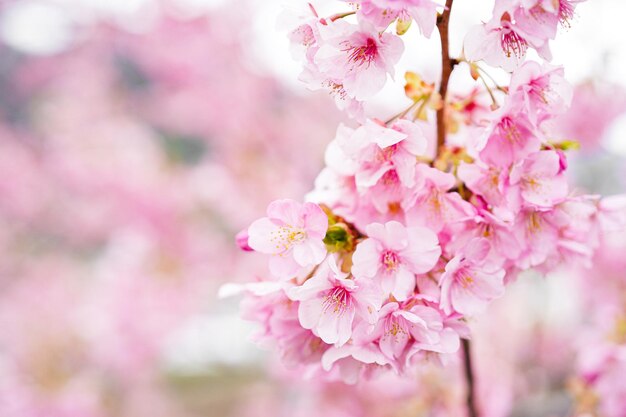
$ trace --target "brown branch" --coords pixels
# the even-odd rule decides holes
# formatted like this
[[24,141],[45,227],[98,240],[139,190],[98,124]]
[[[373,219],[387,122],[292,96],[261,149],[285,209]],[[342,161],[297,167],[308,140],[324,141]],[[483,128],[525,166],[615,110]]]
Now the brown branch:
[[446,132],[445,120],[446,104],[446,97],[449,79],[455,62],[449,57],[449,21],[453,0],[446,0],[445,7],[442,13],[438,18],[437,25],[440,34],[442,55],[442,64],[441,81],[439,91],[442,101],[442,106],[437,112],[437,142],[436,155],[438,156],[441,149],[445,144]]
[[466,397],[468,412],[468,417],[478,417],[478,413],[476,408],[475,399],[474,380],[473,369],[471,359],[471,349],[469,340],[465,339],[462,339],[462,345],[464,361],[464,371],[466,382]]

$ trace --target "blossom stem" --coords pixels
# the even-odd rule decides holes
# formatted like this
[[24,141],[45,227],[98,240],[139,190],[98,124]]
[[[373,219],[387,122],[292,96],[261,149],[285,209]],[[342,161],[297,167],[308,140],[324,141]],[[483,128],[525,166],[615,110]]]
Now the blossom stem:
[[333,22],[337,20],[340,19],[356,14],[356,12],[355,11],[352,11],[348,12],[336,14],[330,17],[329,19],[332,23]]
[[438,155],[445,144],[446,132],[445,120],[446,104],[446,95],[449,80],[454,64],[449,55],[449,21],[453,0],[446,0],[445,7],[442,13],[437,20],[437,26],[440,34],[442,55],[442,66],[441,81],[439,91],[442,101],[442,106],[437,112],[437,143],[436,154]]
[[491,88],[483,76],[479,71],[478,75],[480,79],[484,85],[492,101],[493,107],[494,108],[500,107],[499,106],[499,104],[496,99]]
[[478,72],[483,74],[489,78],[494,84],[495,88],[502,92],[506,94],[508,94],[507,90],[503,87],[499,85],[498,84],[494,78],[484,69],[478,65],[476,65],[476,70],[477,68]]
[[423,99],[423,101],[420,106],[415,113],[413,120],[414,120],[420,117],[420,115],[423,111],[426,105],[430,99],[430,95],[427,96],[427,97]]
[[417,100],[419,101],[414,101],[410,106],[403,110],[386,121],[385,122],[386,125],[398,119],[402,118],[417,105],[421,101]]
[[466,398],[468,410],[468,417],[478,417],[478,413],[476,408],[474,390],[474,377],[472,364],[471,357],[471,350],[470,341],[466,339],[462,339],[462,345],[464,360],[464,371],[466,382]]

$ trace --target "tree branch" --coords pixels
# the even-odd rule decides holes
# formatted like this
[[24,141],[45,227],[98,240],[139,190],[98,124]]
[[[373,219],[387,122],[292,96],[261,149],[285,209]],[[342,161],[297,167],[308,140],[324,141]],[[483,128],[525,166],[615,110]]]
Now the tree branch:
[[445,119],[446,105],[446,97],[449,79],[455,62],[449,57],[449,21],[453,0],[446,0],[445,8],[442,13],[438,18],[437,25],[440,34],[442,55],[442,64],[441,81],[439,91],[442,101],[442,107],[437,112],[437,140],[436,155],[438,155],[445,143],[446,133]]
[[476,408],[474,390],[474,378],[472,365],[471,358],[471,349],[469,340],[465,339],[462,339],[462,345],[464,360],[464,371],[466,382],[466,394],[468,413],[468,417],[478,417],[478,413]]

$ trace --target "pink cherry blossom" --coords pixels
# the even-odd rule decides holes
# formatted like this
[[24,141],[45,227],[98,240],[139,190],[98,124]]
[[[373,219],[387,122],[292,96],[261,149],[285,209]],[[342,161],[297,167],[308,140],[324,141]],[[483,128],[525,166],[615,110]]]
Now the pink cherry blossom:
[[334,346],[325,352],[322,358],[322,368],[328,372],[331,372],[337,375],[339,379],[348,384],[356,384],[362,376],[367,377],[381,368],[389,364],[389,361],[373,343],[365,345],[346,344],[341,346]]
[[[486,209],[479,209],[478,214],[470,221],[465,222],[462,227],[454,231],[453,239],[446,244],[446,251],[451,252],[457,252],[464,248],[468,243],[477,238],[483,238],[490,242],[490,251],[488,255],[491,262],[509,266],[520,257],[524,247],[523,243],[518,240],[518,236],[514,233],[513,222],[515,217],[509,217],[509,219],[505,220],[495,215],[490,211]],[[507,216],[517,216],[510,212],[505,212]]]
[[510,194],[509,174],[508,169],[501,168],[496,166],[488,166],[477,161],[474,163],[462,163],[457,170],[457,175],[474,194],[479,195],[492,207],[508,207],[510,202]]
[[326,215],[318,205],[311,203],[302,204],[291,200],[286,199],[274,201],[267,208],[267,216],[252,223],[248,229],[248,244],[253,250],[263,253],[273,255],[270,259],[270,271],[279,278],[290,278],[302,267],[311,266],[321,263],[327,252],[323,241],[328,225],[328,220]]
[[390,360],[392,365],[397,371],[402,372],[407,367],[412,356],[419,351],[426,351],[444,353],[451,353],[456,351],[459,346],[458,334],[452,329],[444,325],[444,321],[439,311],[431,307],[419,304],[411,306],[410,301],[403,306],[395,302],[385,304],[380,312],[380,318],[370,336],[379,339],[379,346],[382,353]]
[[490,165],[503,168],[507,168],[512,164],[521,160],[530,154],[540,150],[542,139],[542,135],[526,113],[522,111],[521,101],[514,101],[501,109],[489,128],[488,127],[486,138],[481,146],[479,144],[479,155],[481,160]]
[[299,322],[298,313],[299,304],[288,298],[283,287],[271,284],[278,284],[275,282],[261,282],[246,285],[243,289],[249,296],[242,305],[242,317],[247,320],[254,321],[261,324],[261,328],[253,338],[258,344],[270,346],[276,345],[283,361],[288,366],[299,368],[306,364],[318,365],[324,352],[329,346],[309,330],[302,327]]
[[422,34],[427,37],[430,37],[435,26],[437,13],[438,4],[431,0],[360,0],[350,3],[357,3],[360,7],[358,15],[375,25],[378,29],[384,29],[388,27],[390,23],[397,19],[403,22],[410,22],[412,18],[417,24]]
[[300,301],[298,315],[301,325],[306,329],[310,329],[326,343],[331,344],[343,345],[350,339],[355,319],[370,322],[375,322],[382,302],[380,292],[369,279],[350,279],[348,274],[340,272],[336,265],[335,260],[331,258],[321,266],[317,272],[301,286],[295,287],[288,291],[288,296],[293,300]]
[[550,208],[564,200],[568,192],[567,182],[562,172],[559,154],[554,151],[545,150],[532,154],[524,160],[512,168],[510,179],[512,185],[519,187],[521,196],[524,202],[528,205],[540,208]]
[[455,177],[449,174],[423,164],[417,166],[416,175],[425,181],[425,186],[415,190],[405,198],[403,203],[406,212],[407,224],[414,226],[420,226],[427,227],[438,233],[443,229],[446,224],[472,217],[475,211],[471,205],[462,199],[458,193],[449,191],[456,183]]
[[359,244],[353,256],[353,262],[352,273],[358,278],[376,278],[380,283],[383,293],[393,295],[398,301],[404,301],[413,293],[416,281],[415,274],[428,272],[436,263],[441,253],[436,234],[429,229],[420,227],[407,228],[397,221],[392,221],[385,224],[373,223],[367,226],[366,231],[369,238]]
[[516,218],[513,228],[513,232],[516,236],[518,241],[523,243],[522,253],[515,261],[517,266],[522,269],[527,269],[544,263],[555,250],[557,246],[559,233],[558,228],[552,221],[552,211],[540,211],[532,209],[527,210],[522,210]]
[[518,68],[512,75],[509,90],[510,94],[521,94],[525,102],[531,118],[537,117],[534,121],[536,123],[563,113],[568,109],[572,101],[573,91],[571,86],[564,78],[564,70],[560,67],[554,67],[547,64],[541,65],[533,61],[528,61]]
[[340,85],[347,96],[359,100],[368,99],[382,89],[386,82],[387,74],[393,75],[394,67],[403,51],[404,47],[401,39],[394,35],[387,33],[380,33],[363,21],[358,26],[350,24],[343,20],[338,20],[326,25],[319,25],[320,37],[319,48],[315,54],[314,59],[321,81],[330,85]]
[[503,269],[495,264],[490,264],[488,256],[491,246],[487,240],[478,238],[469,242],[467,246],[452,258],[445,267],[445,271],[440,280],[441,292],[441,306],[444,312],[450,314],[455,311],[465,315],[473,315],[483,311],[488,302],[501,296],[504,291],[503,279],[505,274]]
[[277,27],[287,31],[287,36],[290,42],[292,56],[297,59],[303,59],[307,54],[308,50],[316,44],[319,37],[319,33],[317,28],[317,24],[320,20],[314,7],[310,4],[297,3],[284,6],[285,8],[278,18]]
[[484,61],[488,64],[493,66],[500,67],[508,71],[514,70],[525,58],[528,47],[528,42],[524,37],[524,35],[516,31],[509,21],[505,20],[499,25],[490,24],[492,25],[483,24],[476,26],[471,30],[467,34],[464,41],[464,54],[467,59],[471,61]]
[[511,14],[505,12],[501,15],[496,14],[490,22],[476,26],[467,33],[464,42],[464,53],[466,58],[471,61],[483,61],[492,66],[501,67],[505,70],[510,72],[517,68],[524,60],[529,46],[533,47],[545,59],[550,59],[551,55],[548,45],[548,36],[540,30],[536,30],[537,26],[523,27],[513,23]]
[[[406,120],[399,120],[388,128],[379,122],[368,119],[365,124],[347,135],[337,136],[337,144],[346,156],[340,160],[346,168],[346,157],[355,162],[354,173],[357,186],[361,189],[374,186],[387,172],[394,170],[402,184],[407,187],[412,187],[415,183],[415,162],[417,157],[425,154],[428,144],[423,132],[418,125]],[[342,165],[338,159],[335,166]]]

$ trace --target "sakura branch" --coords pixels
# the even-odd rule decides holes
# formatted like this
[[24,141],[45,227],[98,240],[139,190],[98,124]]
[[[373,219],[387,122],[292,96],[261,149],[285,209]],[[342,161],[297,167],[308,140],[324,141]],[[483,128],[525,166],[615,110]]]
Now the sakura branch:
[[[270,204],[268,214],[240,234],[241,248],[251,248],[269,256],[269,272],[261,282],[247,287],[246,316],[263,324],[258,340],[275,344],[282,355],[309,376],[352,383],[386,372],[410,375],[427,361],[448,365],[459,362],[461,350],[464,355],[469,416],[479,416],[480,405],[473,394],[474,384],[470,354],[468,321],[488,311],[489,302],[504,295],[507,287],[523,270],[551,271],[562,262],[588,264],[599,242],[588,237],[597,234],[603,214],[598,198],[573,193],[566,179],[568,146],[552,141],[550,120],[567,110],[572,94],[561,67],[525,60],[527,48],[535,48],[545,60],[549,59],[549,41],[556,36],[559,24],[569,23],[578,0],[495,1],[493,20],[475,26],[465,37],[464,57],[450,58],[448,26],[453,2],[449,0],[443,6],[431,0],[358,0],[344,3],[353,9],[322,18],[311,3],[285,13],[281,22],[289,34],[294,55],[303,62],[302,81],[312,89],[324,89],[334,96],[338,106],[354,119],[354,126],[340,125],[326,152],[325,163],[305,204],[284,199]],[[442,72],[438,90],[414,72],[405,73],[405,92],[414,104],[385,122],[367,113],[364,104],[385,87],[389,75],[393,75],[408,36],[430,36],[436,26],[441,38]],[[487,65],[499,67],[510,73],[510,85],[489,87]],[[463,96],[448,85],[453,69],[475,88]]]
[[[453,0],[447,0],[442,14],[438,17],[437,24],[440,36],[441,44],[441,78],[439,91],[439,95],[445,103],[450,75],[453,69],[453,62],[449,54],[449,23]],[[446,107],[444,104],[437,112],[437,150],[436,155],[439,155],[439,149],[445,145],[446,128],[445,121],[445,115]]]

